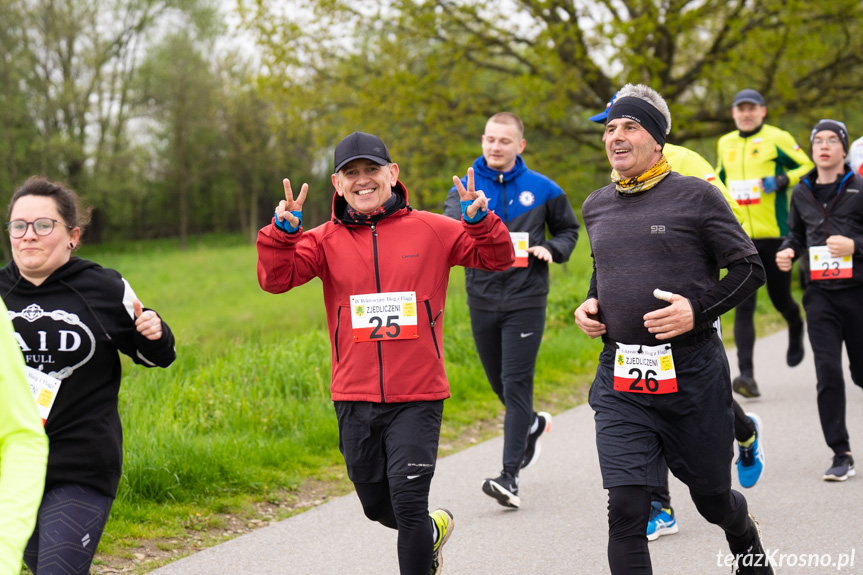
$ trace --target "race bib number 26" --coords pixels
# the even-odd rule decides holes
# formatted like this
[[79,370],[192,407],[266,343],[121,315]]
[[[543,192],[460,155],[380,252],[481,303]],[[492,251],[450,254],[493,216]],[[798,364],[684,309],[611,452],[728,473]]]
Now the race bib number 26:
[[383,341],[401,339],[414,339],[418,338],[417,327],[417,308],[415,292],[388,292],[384,293],[357,295],[350,296],[350,302],[353,336],[354,342]]
[[633,393],[663,394],[678,392],[676,376],[670,345],[646,346],[622,344],[618,343],[615,356],[613,388],[617,391]]

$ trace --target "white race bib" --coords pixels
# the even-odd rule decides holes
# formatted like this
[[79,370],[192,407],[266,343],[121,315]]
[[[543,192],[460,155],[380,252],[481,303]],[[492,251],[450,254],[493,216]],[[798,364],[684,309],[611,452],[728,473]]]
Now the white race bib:
[[36,404],[38,412],[44,425],[51,411],[62,381],[36,369],[26,366],[27,378],[33,398]]
[[815,281],[822,280],[830,280],[844,278],[851,278],[853,274],[853,265],[852,256],[846,256],[835,258],[830,256],[828,246],[811,246],[809,250],[810,279]]
[[733,180],[729,182],[729,191],[733,198],[741,205],[753,205],[761,203],[761,196],[763,188],[761,179],[751,179],[749,180]]
[[614,368],[614,389],[621,392],[636,393],[661,394],[674,393],[678,391],[676,376],[670,343],[656,346],[630,345],[617,343]]
[[529,246],[529,232],[510,232],[511,237],[515,254],[515,261],[512,267],[527,267],[529,254],[527,250]]
[[350,296],[350,303],[354,342],[383,341],[398,339],[418,339],[417,326],[417,306],[415,292],[388,292],[383,293],[356,295]]

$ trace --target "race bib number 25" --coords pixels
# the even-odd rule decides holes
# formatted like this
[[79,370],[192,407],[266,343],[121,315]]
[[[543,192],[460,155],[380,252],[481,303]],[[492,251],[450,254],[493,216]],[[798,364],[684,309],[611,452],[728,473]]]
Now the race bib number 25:
[[618,343],[615,356],[613,388],[617,391],[633,393],[663,394],[678,392],[676,376],[670,345],[646,346],[622,344]]
[[353,336],[354,342],[383,341],[401,339],[414,339],[418,338],[417,327],[417,308],[415,292],[388,292],[383,293],[356,295],[350,296],[350,302]]

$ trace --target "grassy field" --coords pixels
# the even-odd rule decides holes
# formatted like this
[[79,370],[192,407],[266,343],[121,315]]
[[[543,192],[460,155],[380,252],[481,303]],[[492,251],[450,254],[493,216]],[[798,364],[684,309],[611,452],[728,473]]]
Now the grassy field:
[[[85,248],[80,255],[122,272],[144,304],[158,311],[176,334],[178,359],[169,369],[144,369],[127,361],[119,404],[126,438],[123,480],[94,566],[94,573],[125,572],[143,573],[186,554],[311,507],[350,490],[338,449],[337,427],[329,396],[330,356],[320,284],[316,281],[281,296],[261,292],[255,277],[256,250],[235,237],[207,237],[180,252],[171,241]],[[570,263],[554,267],[545,334],[536,372],[536,407],[558,412],[584,402],[601,344],[584,336],[574,325],[571,312],[585,297],[590,273],[589,244],[582,238]],[[453,270],[445,316],[445,353],[453,397],[446,402],[441,448],[442,456],[501,432],[502,407],[490,390],[475,352],[464,294],[462,269]],[[759,302],[760,334],[781,327],[778,315],[766,312],[765,296]]]

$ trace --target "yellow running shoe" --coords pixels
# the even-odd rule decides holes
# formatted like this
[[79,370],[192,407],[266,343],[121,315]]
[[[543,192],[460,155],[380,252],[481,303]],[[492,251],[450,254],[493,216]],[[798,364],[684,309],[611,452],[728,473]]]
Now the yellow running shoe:
[[439,575],[442,571],[442,549],[454,529],[454,521],[452,513],[448,509],[440,508],[429,514],[437,529],[437,537],[433,547],[433,553],[431,575]]

